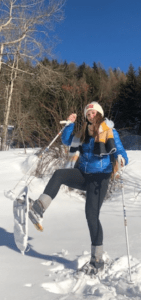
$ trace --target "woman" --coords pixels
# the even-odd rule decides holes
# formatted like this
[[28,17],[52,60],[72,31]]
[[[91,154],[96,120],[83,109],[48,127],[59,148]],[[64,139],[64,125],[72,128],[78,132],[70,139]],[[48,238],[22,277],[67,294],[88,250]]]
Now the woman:
[[61,185],[63,184],[69,187],[86,191],[86,199],[85,212],[91,239],[91,257],[90,262],[83,266],[81,270],[88,274],[95,274],[104,267],[104,262],[102,258],[103,248],[103,233],[101,224],[99,219],[100,209],[107,191],[109,181],[112,171],[112,165],[110,157],[112,154],[116,159],[120,154],[122,167],[128,163],[127,155],[120,140],[118,133],[115,129],[112,130],[106,123],[104,119],[104,112],[101,106],[96,102],[92,102],[86,106],[84,110],[85,121],[80,133],[76,136],[73,135],[74,125],[76,118],[76,114],[72,114],[67,118],[71,123],[67,126],[65,128],[62,134],[62,142],[66,145],[71,146],[70,149],[71,154],[75,154],[75,152],[79,150],[80,155],[75,167],[76,168],[62,169],[57,170],[49,181],[42,195],[34,203],[32,210],[33,213],[42,217],[45,211],[57,194]]

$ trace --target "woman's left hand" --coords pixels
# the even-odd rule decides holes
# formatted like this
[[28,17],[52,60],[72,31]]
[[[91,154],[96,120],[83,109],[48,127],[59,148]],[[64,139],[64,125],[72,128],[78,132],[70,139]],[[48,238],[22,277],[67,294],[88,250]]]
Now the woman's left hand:
[[72,122],[73,123],[76,121],[77,115],[78,114],[73,113],[66,119]]

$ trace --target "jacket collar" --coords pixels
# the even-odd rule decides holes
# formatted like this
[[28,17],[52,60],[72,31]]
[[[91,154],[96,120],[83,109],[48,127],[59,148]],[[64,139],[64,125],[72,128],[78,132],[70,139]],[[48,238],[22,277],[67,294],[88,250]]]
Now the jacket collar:
[[105,122],[106,121],[103,121],[100,126],[99,129],[99,133],[101,133],[105,131],[109,130],[109,128]]

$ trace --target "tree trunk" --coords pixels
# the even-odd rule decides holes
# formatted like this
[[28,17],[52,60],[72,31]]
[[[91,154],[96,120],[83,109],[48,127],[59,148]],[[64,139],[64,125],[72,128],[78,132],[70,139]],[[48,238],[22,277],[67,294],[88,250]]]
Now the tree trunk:
[[[7,142],[7,136],[8,128],[9,118],[11,106],[12,97],[14,84],[14,80],[16,79],[17,75],[17,70],[14,69],[15,64],[15,60],[13,63],[13,67],[11,73],[11,80],[10,84],[7,88],[6,102],[5,107],[4,120],[3,124],[2,137],[1,150],[4,151],[6,150]],[[18,66],[18,61],[17,59],[17,64],[16,69]]]

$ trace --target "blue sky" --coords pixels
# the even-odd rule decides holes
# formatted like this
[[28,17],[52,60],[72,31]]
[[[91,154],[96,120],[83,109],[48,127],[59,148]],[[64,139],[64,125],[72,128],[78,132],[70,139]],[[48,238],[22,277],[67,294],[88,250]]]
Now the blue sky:
[[87,65],[92,66],[94,61],[97,63],[99,62],[107,71],[109,67],[115,68],[119,68],[126,73],[131,62],[136,70],[141,66],[141,0],[67,0],[65,8],[65,19],[62,24],[58,24],[56,28],[56,32],[61,41],[57,46],[55,50],[56,58],[59,62],[65,60],[69,63],[73,61],[78,65],[82,64],[84,61]]

